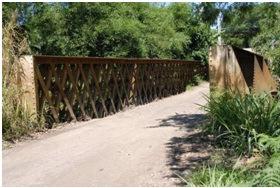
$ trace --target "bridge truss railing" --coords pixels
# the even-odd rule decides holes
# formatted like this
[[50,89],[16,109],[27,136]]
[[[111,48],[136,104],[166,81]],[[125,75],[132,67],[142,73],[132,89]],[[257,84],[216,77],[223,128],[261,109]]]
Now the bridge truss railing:
[[48,56],[26,56],[21,59],[25,74],[21,81],[22,85],[26,91],[23,97],[31,110],[36,113],[43,114],[50,118],[50,122],[61,122],[82,120],[103,117],[118,112],[131,105],[139,105],[143,104],[172,95],[186,91],[186,86],[193,78],[197,74],[203,75],[207,74],[207,68],[203,66],[197,61],[145,59],[104,58],[86,57],[70,57]]

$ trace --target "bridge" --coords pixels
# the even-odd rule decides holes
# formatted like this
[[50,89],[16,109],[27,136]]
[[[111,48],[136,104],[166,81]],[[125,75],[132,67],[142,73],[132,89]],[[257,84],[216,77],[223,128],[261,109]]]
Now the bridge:
[[[205,82],[191,89],[186,91],[186,84],[190,83],[194,76],[207,74],[207,69],[195,61],[98,58],[39,56],[29,56],[22,59],[25,75],[21,83],[26,92],[23,98],[27,103],[29,109],[36,113],[49,117],[48,121],[51,125],[55,123],[72,122],[66,126],[60,126],[50,130],[48,134],[38,134],[34,140],[22,142],[14,147],[3,151],[3,186],[175,186],[180,184],[177,174],[186,173],[193,169],[198,163],[209,158],[211,150],[208,138],[202,137],[198,126],[205,121],[205,112],[199,107],[206,104],[205,95],[209,95],[209,83]],[[271,91],[276,87],[267,66],[267,60],[256,54],[239,49],[225,46],[210,50],[210,83],[212,87],[229,88],[234,88],[244,92],[259,91]]]
[[68,57],[46,56],[26,56],[21,58],[21,63],[23,66],[23,75],[20,80],[25,93],[23,99],[33,113],[44,115],[51,124],[54,122],[58,123],[97,118],[104,117],[122,110],[132,105],[141,105],[159,99],[185,91],[187,84],[191,82],[192,78],[196,75],[204,76],[207,72],[207,67],[203,66],[197,61],[170,60],[166,59],[159,60],[155,59],[98,58],[90,57]]

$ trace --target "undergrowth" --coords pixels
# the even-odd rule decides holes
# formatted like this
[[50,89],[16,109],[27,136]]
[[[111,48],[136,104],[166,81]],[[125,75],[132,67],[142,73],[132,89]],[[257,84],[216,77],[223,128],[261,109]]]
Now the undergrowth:
[[[280,153],[274,153],[269,159],[265,167],[258,172],[253,178],[251,182],[251,186],[259,186],[263,187],[266,186],[270,186],[279,187],[280,185]],[[277,143],[280,144],[280,142]]]
[[257,142],[259,134],[264,134],[275,137],[280,135],[280,101],[272,97],[268,94],[248,94],[244,95],[225,92],[226,93],[213,94],[208,97],[208,104],[204,108],[208,114],[210,120],[210,124],[205,126],[205,130],[206,132],[215,136],[217,144],[227,148],[233,149],[237,154],[251,154]]
[[248,180],[249,180],[251,175],[250,172],[245,169],[236,169],[228,168],[222,165],[219,165],[215,164],[214,166],[204,165],[191,174],[188,180],[188,186],[194,187],[197,186],[218,187],[236,186],[239,185],[243,184],[245,185]]
[[[235,156],[239,156],[243,159],[248,159],[247,162],[240,163],[239,158],[230,165],[223,160],[208,162],[202,166],[197,168],[194,172],[183,180],[189,186],[212,186],[216,187],[221,186],[280,186],[280,101],[276,98],[271,97],[269,94],[249,94],[245,95],[235,94],[226,91],[225,93],[213,94],[208,97],[208,103],[204,108],[208,113],[210,123],[203,128],[205,132],[214,136],[215,140],[215,147],[224,149],[233,152]],[[258,165],[250,165],[249,159],[253,159],[253,163]],[[259,161],[255,156],[260,156]]]
[[19,63],[19,59],[22,54],[28,51],[28,45],[26,39],[18,27],[16,23],[17,14],[13,13],[10,18],[10,21],[4,25],[3,30],[3,41],[2,39],[3,52],[2,69],[3,67],[2,82],[2,96],[3,100],[2,111],[2,130],[3,140],[12,141],[30,133],[36,131],[43,129],[43,124],[44,120],[38,117],[37,118],[35,114],[31,114],[24,103],[21,99],[23,92],[20,82],[20,78],[23,74],[21,64]]
[[204,79],[203,78],[201,75],[197,74],[198,75],[194,75],[189,83],[187,84],[186,89],[187,90],[189,90],[193,87],[198,85],[202,83]]

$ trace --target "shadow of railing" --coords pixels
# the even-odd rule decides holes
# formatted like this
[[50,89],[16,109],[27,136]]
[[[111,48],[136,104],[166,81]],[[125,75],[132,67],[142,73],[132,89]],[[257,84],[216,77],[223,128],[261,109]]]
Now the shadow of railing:
[[[161,120],[159,125],[149,128],[166,127],[168,126],[177,127],[185,132],[180,136],[173,137],[166,143],[168,160],[167,164],[173,173],[166,178],[178,178],[178,175],[184,176],[194,169],[200,164],[210,159],[211,145],[211,140],[208,136],[203,134],[203,133],[199,127],[207,121],[207,118],[205,114],[177,114]],[[178,182],[177,184],[181,186],[183,184]]]

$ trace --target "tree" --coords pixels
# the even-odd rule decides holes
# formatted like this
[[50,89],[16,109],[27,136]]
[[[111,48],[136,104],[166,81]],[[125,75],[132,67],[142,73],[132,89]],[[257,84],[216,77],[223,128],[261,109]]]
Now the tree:
[[258,13],[266,12],[265,13],[267,14],[262,14],[262,16],[259,21],[260,27],[260,31],[252,40],[251,44],[254,49],[258,52],[264,55],[272,60],[272,66],[271,66],[274,73],[280,77],[280,4],[278,3],[262,3],[254,10]]
[[203,64],[207,64],[208,55],[208,51],[209,47],[213,44],[214,40],[214,31],[210,29],[211,24],[208,21],[204,20],[203,16],[197,12],[199,9],[196,4],[179,3],[171,4],[170,8],[173,14],[174,18],[174,24],[175,22],[177,32],[181,32],[187,37],[183,45],[183,53],[180,57],[184,59],[193,59],[202,61]]
[[33,54],[54,55],[83,56],[90,56],[131,57],[165,58],[182,59],[192,59],[201,60],[207,64],[207,52],[210,45],[212,44],[213,34],[209,24],[199,15],[194,11],[192,4],[186,3],[174,3],[161,5],[148,3],[67,3],[25,3],[5,4],[5,13],[12,9],[20,9],[22,14],[19,23],[27,32],[30,46]]
[[228,6],[226,11],[224,11],[225,18],[222,25],[224,29],[223,36],[223,38],[226,44],[228,44],[246,48],[250,47],[250,43],[253,37],[256,36],[259,31],[259,27],[260,27],[258,22],[259,16],[254,10],[255,6],[258,6],[254,3],[233,3],[229,7]]

